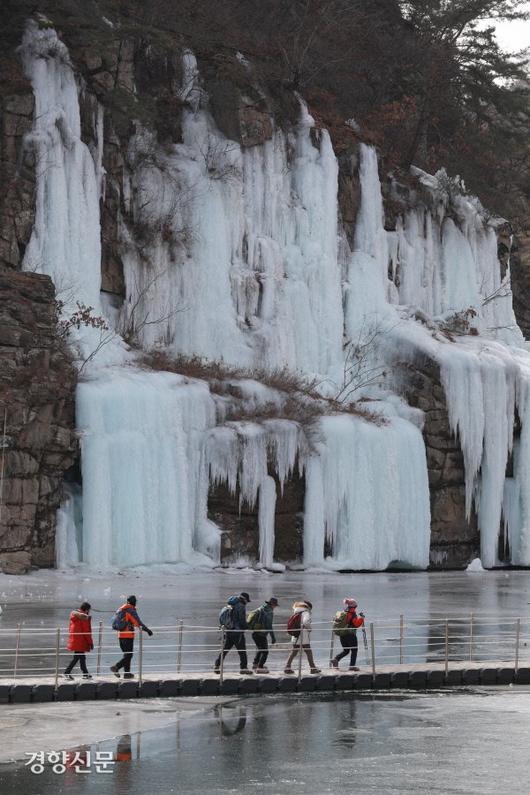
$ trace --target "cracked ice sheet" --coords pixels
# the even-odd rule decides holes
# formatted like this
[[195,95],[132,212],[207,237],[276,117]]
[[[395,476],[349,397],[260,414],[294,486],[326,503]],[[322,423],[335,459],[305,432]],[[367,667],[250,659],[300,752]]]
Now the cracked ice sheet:
[[83,702],[80,709],[79,703],[70,702],[50,704],[2,706],[2,720],[0,724],[0,764],[26,758],[24,753],[41,751],[50,752],[70,749],[80,745],[88,745],[122,735],[172,726],[184,717],[206,715],[215,704],[226,703],[230,699],[205,697],[199,702],[193,699],[152,699],[131,703],[120,702],[98,703]]

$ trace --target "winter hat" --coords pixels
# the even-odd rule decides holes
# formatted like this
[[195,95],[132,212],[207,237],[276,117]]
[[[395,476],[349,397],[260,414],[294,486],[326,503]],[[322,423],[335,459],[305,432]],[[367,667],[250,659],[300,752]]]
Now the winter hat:
[[277,598],[275,597],[270,597],[268,601],[269,604],[278,606],[279,603]]
[[132,595],[127,597],[127,603],[133,606],[136,606],[137,600],[135,595]]
[[345,598],[343,601],[344,605],[348,607],[357,607],[358,603],[357,602],[354,598]]
[[242,599],[241,598],[245,600],[248,604],[251,601],[250,598],[249,594],[246,592],[241,592],[240,597],[238,598]]

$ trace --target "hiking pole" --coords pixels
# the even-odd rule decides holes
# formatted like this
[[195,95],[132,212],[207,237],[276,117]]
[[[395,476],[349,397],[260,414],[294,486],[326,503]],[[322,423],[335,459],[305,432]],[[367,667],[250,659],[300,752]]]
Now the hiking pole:
[[329,659],[330,661],[330,667],[332,667],[333,654],[334,646],[334,635],[333,626],[331,630],[330,649]]

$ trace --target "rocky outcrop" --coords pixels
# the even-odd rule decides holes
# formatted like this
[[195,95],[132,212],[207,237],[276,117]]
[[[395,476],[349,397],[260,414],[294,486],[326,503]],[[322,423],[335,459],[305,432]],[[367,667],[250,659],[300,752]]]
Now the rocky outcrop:
[[34,218],[35,166],[33,153],[24,144],[24,138],[32,126],[34,102],[30,84],[23,75],[21,66],[14,53],[8,55],[4,53],[0,57],[0,66],[3,78],[0,82],[0,270],[18,268],[31,234]]
[[[239,492],[231,495],[226,485],[218,485],[210,489],[208,501],[208,517],[221,528],[221,563],[227,565],[243,560],[253,562],[259,559],[259,539],[258,506],[250,508],[245,504],[239,507]],[[304,479],[295,472],[285,484],[282,492],[276,477],[276,499],[274,560],[279,562],[300,561],[303,556],[303,510],[305,491]]]
[[55,534],[56,512],[61,502],[64,473],[75,461],[76,445],[74,433],[74,401],[76,374],[66,349],[57,336],[56,323],[55,291],[51,280],[46,276],[29,273],[7,272],[0,275],[0,435],[3,474],[0,507],[0,569],[14,574],[28,569],[29,565],[52,566],[55,560]]
[[465,513],[465,474],[463,457],[458,439],[451,433],[444,391],[440,381],[439,367],[436,362],[425,357],[408,368],[408,386],[406,391],[409,404],[424,411],[425,421],[423,432],[426,448],[430,491],[431,513],[431,535],[430,564],[433,569],[452,568],[463,568],[474,558],[480,555],[480,539],[475,515],[468,520]]
[[530,339],[530,228],[516,235],[516,238],[504,244],[505,249],[511,244],[510,266],[513,295],[513,303],[516,319],[526,339]]

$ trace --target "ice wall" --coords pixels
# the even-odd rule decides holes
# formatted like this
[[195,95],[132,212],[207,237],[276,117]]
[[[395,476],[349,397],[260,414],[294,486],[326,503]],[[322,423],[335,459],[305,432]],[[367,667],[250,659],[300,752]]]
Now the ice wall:
[[83,536],[82,561],[95,566],[124,566],[158,562],[217,563],[219,554],[219,533],[207,520],[208,473],[203,452],[203,441],[207,430],[215,424],[215,407],[206,384],[199,382],[190,383],[181,377],[167,373],[144,373],[119,368],[105,372],[98,379],[79,384],[77,402],[77,423],[81,436],[83,492]]
[[22,42],[21,51],[25,71],[32,84],[35,98],[35,118],[33,132],[25,143],[34,150],[37,188],[34,229],[25,253],[23,268],[51,275],[56,286],[58,298],[69,306],[75,306],[76,300],[100,310],[101,256],[99,201],[102,169],[101,161],[102,147],[97,148],[96,161],[82,140],[77,85],[66,47],[52,29],[39,29],[35,22],[30,22]]

